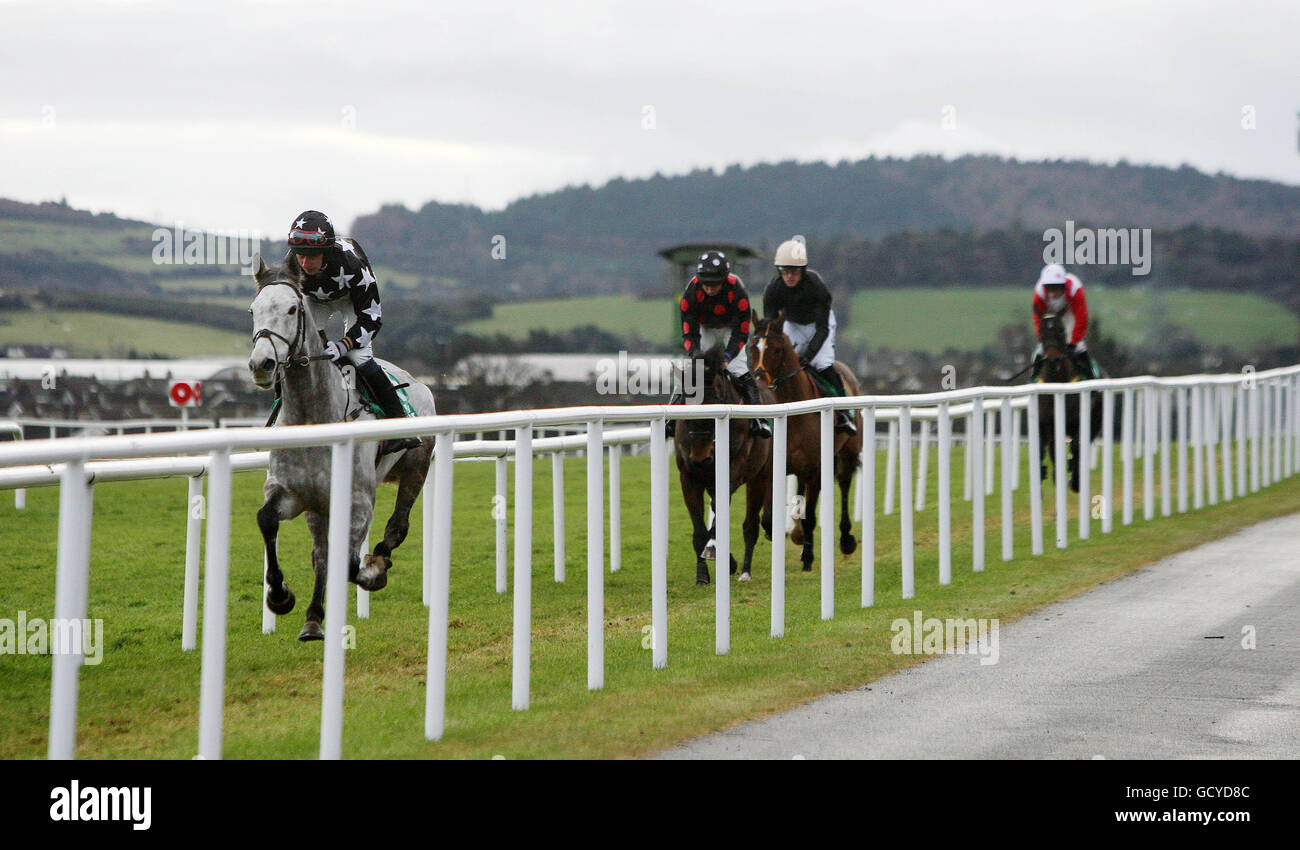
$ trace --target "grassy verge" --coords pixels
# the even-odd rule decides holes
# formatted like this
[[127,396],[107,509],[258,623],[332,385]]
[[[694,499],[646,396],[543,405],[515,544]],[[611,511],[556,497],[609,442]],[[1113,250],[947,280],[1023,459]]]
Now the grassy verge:
[[40,344],[64,347],[72,357],[126,357],[130,351],[173,357],[200,356],[237,356],[246,354],[249,348],[247,335],[194,324],[170,322],[159,319],[140,318],[108,313],[62,310],[40,310],[11,313],[6,321],[0,321],[0,345]]
[[[1015,560],[1000,560],[1000,496],[986,498],[986,570],[971,572],[971,506],[961,498],[961,452],[955,457],[953,583],[938,586],[936,492],[932,463],[925,510],[916,515],[916,598],[900,600],[898,516],[877,516],[875,606],[859,607],[861,555],[837,556],[835,619],[819,620],[819,573],[798,570],[796,549],[788,547],[786,638],[769,639],[770,545],[760,537],[753,583],[732,586],[732,646],[729,656],[714,655],[714,588],[696,588],[687,521],[674,477],[670,503],[668,668],[653,671],[645,634],[650,622],[648,458],[623,459],[623,570],[606,576],[606,688],[594,694],[586,690],[586,582],[584,460],[566,463],[567,581],[553,581],[549,464],[539,463],[534,489],[532,705],[526,713],[511,710],[511,595],[496,595],[491,464],[456,464],[447,732],[438,744],[423,740],[427,613],[420,601],[418,521],[398,554],[390,586],[372,597],[372,618],[356,623],[356,648],[348,652],[343,753],[352,758],[627,757],[652,752],[684,739],[797,705],[820,694],[856,687],[917,661],[890,653],[890,622],[920,609],[928,616],[998,617],[1005,622],[1166,556],[1267,518],[1300,511],[1300,476],[1258,494],[1168,518],[1159,518],[1143,522],[1141,463],[1135,466],[1136,521],[1103,536],[1095,521],[1089,541],[1076,541],[1074,496],[1070,496],[1071,547],[1054,549],[1052,486],[1044,485],[1046,553],[1029,556],[1028,486],[1016,492]],[[196,750],[199,655],[179,649],[186,499],[184,481],[100,484],[95,491],[89,617],[104,619],[103,663],[82,670],[78,756],[100,758],[190,758]],[[261,543],[255,521],[263,475],[236,475],[225,718],[226,758],[310,758],[318,749],[322,645],[296,642],[310,588],[307,532],[301,519],[283,527],[279,552],[300,607],[281,619],[277,635],[261,635]],[[8,566],[2,618],[53,617],[58,495],[49,488],[28,491],[28,509],[16,512],[7,493],[0,502],[0,556]],[[7,711],[0,715],[0,758],[43,757],[48,729],[50,657],[0,654]],[[386,519],[395,491],[381,490],[379,523]],[[882,505],[884,453],[878,460],[877,505]],[[733,546],[740,546],[738,510],[733,510]]]

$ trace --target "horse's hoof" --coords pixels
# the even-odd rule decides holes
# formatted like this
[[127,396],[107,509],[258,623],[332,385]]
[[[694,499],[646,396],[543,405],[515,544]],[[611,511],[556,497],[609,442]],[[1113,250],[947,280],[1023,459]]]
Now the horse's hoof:
[[750,571],[742,572],[738,579],[737,578],[738,583],[744,582],[745,583],[750,582],[752,578]]
[[710,574],[706,566],[701,562],[697,564],[697,586],[705,586],[711,584],[711,579]]
[[268,609],[274,614],[278,616],[290,613],[296,605],[296,599],[293,593],[286,584],[281,585],[285,594],[277,601],[273,595],[268,595],[266,602]]
[[734,556],[731,556],[730,561],[730,566],[729,571],[732,575],[736,574],[738,568],[738,564]]
[[857,541],[854,535],[849,534],[841,537],[840,546],[842,554],[849,555],[855,553],[857,546]]
[[802,572],[812,572],[812,566],[811,562],[805,562],[802,566]]
[[383,589],[387,583],[387,573],[391,566],[391,559],[381,555],[365,555],[363,567],[357,573],[355,583],[360,587],[368,591],[373,592]]
[[699,554],[699,557],[711,561],[716,560],[716,548],[715,541],[710,541]]
[[304,626],[299,635],[298,639],[303,642],[324,640],[324,632],[320,624],[313,621],[308,621]]

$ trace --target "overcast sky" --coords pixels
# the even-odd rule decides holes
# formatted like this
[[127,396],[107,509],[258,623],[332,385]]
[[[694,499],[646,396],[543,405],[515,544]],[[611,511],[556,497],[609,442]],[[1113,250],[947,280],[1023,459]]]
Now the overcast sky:
[[146,220],[223,230],[255,229],[277,238],[302,208],[324,209],[343,227],[387,201],[417,207],[431,199],[499,207],[518,197],[577,183],[787,159],[832,161],[884,154],[994,152],[1028,159],[1061,157],[1171,165],[1300,183],[1297,118],[1300,107],[1300,3],[1294,2],[950,2],[725,2],[658,0],[652,3],[346,2],[319,0],[248,0],[197,2],[0,0],[0,196],[27,201],[66,198],[72,205]]

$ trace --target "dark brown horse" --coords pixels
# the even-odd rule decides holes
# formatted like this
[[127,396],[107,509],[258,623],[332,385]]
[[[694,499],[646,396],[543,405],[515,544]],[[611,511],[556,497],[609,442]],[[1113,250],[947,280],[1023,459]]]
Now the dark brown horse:
[[[715,421],[694,419],[680,422],[674,435],[676,460],[683,497],[693,524],[693,550],[696,555],[697,585],[709,585],[711,578],[706,561],[712,557],[716,523],[712,529],[705,524],[704,497],[706,491],[715,505]],[[771,441],[752,435],[749,420],[732,418],[729,429],[730,467],[730,492],[735,493],[743,483],[747,485],[746,511],[743,526],[745,549],[743,568],[738,581],[750,581],[752,557],[758,534],[761,513],[770,496],[770,467]],[[716,346],[704,354],[703,404],[741,404],[742,400],[724,365],[721,346]],[[732,555],[730,559],[730,574],[737,571],[737,559]]]
[[[1040,314],[1039,338],[1043,348],[1043,362],[1038,383],[1066,383],[1085,379],[1068,349],[1063,321],[1059,313]],[[1067,451],[1067,462],[1070,490],[1077,493],[1080,486],[1080,458],[1087,447],[1079,446],[1080,430],[1080,401],[1077,394],[1071,393],[1065,397],[1065,433],[1068,438]],[[1040,475],[1046,481],[1048,461],[1055,465],[1055,406],[1053,396],[1038,395],[1039,417],[1039,438],[1042,449]],[[1103,406],[1100,398],[1091,398],[1090,403],[1090,439],[1097,439],[1101,434]]]
[[[759,320],[750,343],[750,362],[760,386],[770,391],[778,404],[821,397],[808,368],[802,366],[793,345],[783,329],[784,315],[779,313],[775,318]],[[787,471],[797,477],[804,507],[802,523],[793,523],[791,530],[791,541],[802,547],[801,559],[804,571],[811,571],[813,559],[813,539],[816,526],[816,510],[821,484],[820,457],[820,414],[810,413],[789,417],[787,428]],[[857,546],[849,511],[849,491],[860,461],[862,441],[862,414],[854,410],[854,423],[859,433],[849,435],[836,431],[833,435],[834,475],[841,488],[840,549],[845,554],[852,554]],[[837,360],[834,365],[842,377],[846,391],[851,395],[858,395],[859,385],[851,370]],[[784,511],[785,506],[771,506]]]

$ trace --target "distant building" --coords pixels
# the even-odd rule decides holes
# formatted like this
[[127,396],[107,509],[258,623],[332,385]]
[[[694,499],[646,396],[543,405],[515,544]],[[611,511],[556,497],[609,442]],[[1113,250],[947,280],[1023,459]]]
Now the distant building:
[[[170,360],[98,359],[69,359],[53,353],[45,355],[0,358],[0,380],[40,380],[48,375],[51,366],[58,376],[92,378],[101,381],[125,381],[141,379],[207,380],[220,372],[234,368],[247,371],[247,358],[230,357],[222,358],[190,358]],[[8,351],[30,352],[32,347],[26,346],[21,347],[13,346]]]

